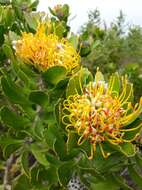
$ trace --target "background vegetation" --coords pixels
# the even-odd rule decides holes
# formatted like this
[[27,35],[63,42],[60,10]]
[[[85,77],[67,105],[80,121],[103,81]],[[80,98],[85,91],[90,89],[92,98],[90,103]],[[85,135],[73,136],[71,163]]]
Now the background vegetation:
[[82,26],[80,34],[81,34],[80,38],[84,41],[84,46],[88,46],[88,53],[86,49],[86,54],[90,54],[88,56],[82,59],[84,64],[93,72],[95,71],[97,67],[100,67],[102,71],[106,73],[106,75],[116,71],[120,73],[127,74],[129,78],[134,84],[135,93],[135,97],[137,100],[140,96],[142,91],[142,34],[142,30],[141,26],[130,25],[125,22],[125,18],[124,14],[120,11],[120,15],[108,27],[105,21],[101,21],[101,16],[99,10],[93,10],[89,14],[88,22],[83,26]]

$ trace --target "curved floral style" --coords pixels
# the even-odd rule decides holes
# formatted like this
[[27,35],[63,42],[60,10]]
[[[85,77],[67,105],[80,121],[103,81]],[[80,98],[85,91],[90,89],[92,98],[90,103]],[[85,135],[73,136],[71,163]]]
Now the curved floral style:
[[[125,138],[125,133],[136,130],[142,126],[142,123],[135,127],[126,127],[130,124],[139,116],[142,111],[142,97],[138,105],[138,102],[134,107],[131,102],[131,98],[133,95],[133,88],[132,84],[127,81],[127,76],[121,78],[120,81],[118,74],[114,74],[110,79],[109,83],[107,83],[103,80],[103,76],[100,71],[97,71],[96,78],[95,82],[91,82],[86,86],[82,89],[82,93],[69,96],[63,103],[63,119],[62,117],[63,122],[66,126],[66,129],[75,131],[79,135],[78,144],[80,145],[87,140],[91,145],[91,154],[90,159],[93,158],[93,154],[96,150],[96,145],[98,144],[102,153],[105,158],[111,154],[109,153],[105,153],[103,149],[103,142],[108,142],[114,145],[118,145],[125,142],[130,142],[134,140],[137,135],[136,135],[129,140]],[[98,79],[101,78],[101,80]]]
[[25,33],[25,31],[22,35],[22,39],[17,41],[16,46],[16,54],[23,59],[28,63],[32,64],[38,68],[43,71],[45,71],[49,68],[57,65],[64,66],[67,70],[69,72],[79,66],[80,61],[80,57],[79,55],[70,43],[65,38],[59,39],[57,35],[53,34],[46,35],[46,28],[45,24],[42,23],[38,26],[37,31],[35,34],[29,33]]

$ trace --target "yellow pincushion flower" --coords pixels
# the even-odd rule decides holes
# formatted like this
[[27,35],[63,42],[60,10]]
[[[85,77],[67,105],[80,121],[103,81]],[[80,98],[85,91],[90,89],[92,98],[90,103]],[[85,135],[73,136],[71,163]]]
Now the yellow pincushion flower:
[[[90,160],[93,156],[93,154],[96,150],[96,145],[99,145],[101,151],[104,157],[108,157],[111,153],[105,153],[103,149],[103,142],[108,142],[114,145],[118,145],[125,142],[130,142],[136,138],[136,134],[131,140],[125,139],[125,133],[139,129],[142,125],[142,122],[137,126],[133,128],[126,128],[129,124],[136,120],[136,119],[142,111],[142,97],[139,104],[137,104],[133,107],[130,101],[130,99],[133,94],[133,86],[127,81],[127,77],[122,77],[121,82],[122,82],[120,87],[119,81],[120,83],[118,74],[114,74],[110,79],[109,85],[105,81],[101,81],[96,78],[96,82],[90,82],[86,87],[82,89],[82,93],[69,96],[63,103],[63,119],[62,117],[63,122],[66,126],[66,129],[75,131],[79,136],[78,143],[80,146],[86,139],[91,145],[91,151]],[[100,75],[99,70],[96,75]]]
[[66,68],[68,72],[72,71],[74,69],[79,66],[80,58],[79,54],[76,51],[70,43],[64,38],[60,39],[54,34],[52,34],[46,35],[46,29],[45,24],[40,24],[35,34],[29,33],[25,33],[25,31],[22,35],[22,39],[17,42],[16,47],[16,54],[23,59],[28,63],[32,64],[36,67],[43,71],[45,71],[49,68],[57,65],[62,66]]

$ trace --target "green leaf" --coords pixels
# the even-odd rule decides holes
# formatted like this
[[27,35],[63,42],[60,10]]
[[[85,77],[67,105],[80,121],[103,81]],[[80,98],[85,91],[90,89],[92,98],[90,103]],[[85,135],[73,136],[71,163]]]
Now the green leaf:
[[30,80],[35,80],[36,83],[38,77],[37,73],[33,71],[32,66],[28,64],[25,64],[20,60],[19,59],[17,63],[16,61],[12,64],[15,64],[15,67],[19,67],[28,77]]
[[56,140],[54,146],[54,148],[56,152],[61,160],[64,160],[67,153],[66,150],[66,146],[63,136],[60,135]]
[[92,74],[88,71],[88,69],[81,68],[81,70],[77,72],[74,76],[71,77],[67,86],[66,93],[66,95],[67,97],[71,95],[78,94],[82,94],[83,88],[83,86],[87,84],[91,81],[93,80]]
[[35,11],[39,3],[39,0],[37,0],[33,1],[33,2],[30,6],[30,8],[33,10],[31,11]]
[[19,139],[8,137],[0,137],[0,144],[2,147],[6,147],[10,145],[18,144],[22,144],[23,142],[24,141]]
[[118,185],[118,183],[115,183],[117,182],[113,180],[112,176],[107,176],[105,180],[97,181],[99,182],[95,184],[91,184],[91,190],[95,190],[93,189],[98,190],[119,190],[120,189]]
[[130,176],[137,186],[141,189],[142,189],[142,177],[140,173],[141,172],[137,172],[139,171],[132,165],[128,165],[128,169]]
[[78,143],[78,135],[77,134],[73,132],[69,132],[68,134],[67,147],[68,152],[70,152],[73,148],[77,148],[78,146],[77,141]]
[[[0,39],[0,43],[3,44],[4,40],[4,35],[5,29],[4,25],[0,25],[0,34],[1,38]],[[2,51],[1,54],[2,56]],[[4,53],[3,52],[3,54],[4,54]],[[1,59],[1,58],[0,57],[0,59]]]
[[142,156],[138,151],[136,155],[135,154],[135,159],[137,164],[141,169],[142,165]]
[[66,187],[66,186],[71,178],[74,171],[75,164],[74,161],[69,161],[71,162],[66,163],[59,167],[58,172],[58,173],[60,184]]
[[75,49],[77,49],[79,41],[79,37],[76,35],[72,34],[70,38],[69,37],[69,41]]
[[50,84],[55,85],[62,80],[65,79],[67,72],[66,68],[61,66],[55,66],[51,68],[50,68],[45,72],[43,73],[43,77],[46,82]]
[[30,175],[31,173],[31,180],[30,180],[33,186],[34,185],[36,188],[39,184],[41,187],[41,181],[39,179],[39,175],[38,175],[42,167],[43,168],[41,165],[37,164],[36,164],[31,168]]
[[33,144],[31,146],[31,151],[37,161],[41,164],[45,166],[48,166],[49,164],[46,158],[45,152],[42,152],[44,151],[40,148],[42,147],[37,146],[39,145]]
[[11,144],[6,147],[4,147],[3,152],[3,157],[6,159],[8,159],[13,152],[14,154],[17,150],[18,152],[18,148],[20,151],[21,145],[22,144]]
[[87,166],[85,167],[87,168],[82,167],[78,167],[80,168],[80,172],[82,173],[89,174],[93,177],[97,179],[95,181],[99,180],[100,181],[104,180],[104,175],[103,177],[102,173],[98,172],[95,168],[91,168]]
[[15,152],[15,150],[17,150],[20,146],[21,148],[22,143],[23,145],[23,140],[16,139],[9,137],[1,137],[0,140],[0,145],[2,148],[3,152],[3,156],[6,158],[8,158],[9,157],[11,153]]
[[27,177],[31,178],[30,177],[29,163],[29,153],[26,151],[24,151],[21,156],[21,162],[22,168]]
[[104,81],[104,76],[98,69],[95,76],[95,82],[102,81]]
[[[20,39],[20,36],[16,33],[13,31],[9,31],[8,36],[8,40],[7,38],[8,42],[10,41],[11,42],[15,40],[16,40],[16,41]],[[11,44],[11,43],[10,42],[10,44]]]
[[[127,126],[134,123],[132,122],[136,122],[137,119],[140,118],[142,111],[142,106],[140,102],[138,111],[135,111],[133,115],[133,113],[129,113],[131,114],[129,115],[128,116],[130,119],[129,118],[127,122],[127,120],[125,121],[123,122],[123,126]],[[141,125],[140,128],[138,129],[141,129]],[[126,118],[127,119],[127,115]],[[133,111],[133,110],[132,109],[132,111]],[[130,116],[131,115],[131,118]]]
[[34,89],[37,88],[38,84],[37,82],[36,73],[33,72],[29,65],[28,65],[21,63],[21,60],[14,60],[12,63],[12,67],[15,73],[15,74],[18,78],[19,79],[20,79],[22,84],[23,84],[25,90],[27,91],[27,87],[28,88]]
[[63,125],[62,124],[62,107],[63,99],[59,98],[57,103],[56,103],[54,112],[55,114],[56,120],[59,126]]
[[34,18],[36,17],[34,17],[28,13],[25,12],[24,15],[25,19],[27,23],[31,29],[36,30],[38,23],[36,19]]
[[29,100],[35,103],[44,107],[46,107],[48,103],[48,99],[49,99],[47,94],[42,91],[32,91],[29,96]]
[[123,177],[115,175],[113,175],[113,177],[114,179],[123,190],[133,190],[133,188],[132,188],[129,186],[128,186],[126,181]]
[[52,155],[53,154],[48,153],[47,152],[46,157],[49,163],[57,167],[57,169],[60,165],[61,167],[61,161],[58,160],[57,157]]
[[25,84],[27,87],[30,83],[30,82],[27,76],[24,72],[19,69],[19,70],[17,74],[19,77]]
[[67,154],[64,159],[66,161],[68,161],[78,157],[79,153],[81,152],[79,148],[75,148],[73,149],[69,152]]
[[24,128],[29,124],[29,120],[26,118],[22,116],[18,115],[13,111],[13,112],[6,107],[3,107],[0,113],[2,121],[6,124],[4,125],[6,125],[13,128],[17,130],[20,130]]
[[[135,130],[130,131],[126,131],[123,137],[123,139],[128,140],[133,140],[140,134],[141,128],[141,126],[140,126],[142,122],[140,121],[142,120],[138,119],[136,120],[132,123],[130,124],[126,127],[123,129],[134,129],[135,127]],[[138,127],[139,125],[140,127]]]
[[2,47],[3,51],[4,51],[5,55],[13,60],[14,60],[14,55],[12,50],[10,46],[6,44],[5,43]]
[[[92,50],[98,47],[100,44],[101,43],[100,40],[95,40],[92,44]],[[87,37],[88,37],[88,36],[87,35]]]
[[44,135],[43,136],[44,130],[44,125],[42,124],[42,120],[41,122],[38,118],[37,121],[34,126],[33,131],[33,135],[39,139],[41,140],[42,139]]
[[31,186],[30,182],[26,176],[24,175],[20,175],[17,179],[16,177],[14,181],[13,179],[13,183],[12,188],[14,190],[28,190],[32,189]]
[[4,186],[2,185],[0,185],[0,190],[4,190]]
[[[58,182],[57,168],[55,166],[51,166],[46,170],[41,170],[39,173],[39,179],[41,182],[44,181],[48,181],[48,188],[53,184],[59,183]],[[44,189],[47,190],[47,188]],[[38,188],[37,190],[39,190]]]
[[4,93],[11,101],[12,102],[18,104],[20,104],[22,108],[27,114],[27,115],[30,119],[34,119],[32,118],[35,117],[35,112],[32,108],[31,106],[32,104],[29,100],[27,94],[25,94],[24,90],[22,90],[24,89],[15,84],[15,82],[10,79],[10,77],[6,76],[8,77],[2,77],[1,80],[2,90],[3,88]]
[[126,143],[123,143],[119,145],[117,145],[117,149],[121,152],[128,157],[133,157],[135,155],[136,151],[136,147],[131,143],[124,142]]
[[[127,103],[128,102],[131,101],[129,102],[133,101],[133,95],[134,97],[133,90],[133,84],[132,83],[128,83],[126,87],[126,93],[124,99],[123,97],[123,101],[124,103],[127,99]],[[128,97],[129,97],[129,98],[128,99]]]
[[128,186],[126,181],[123,177],[119,176],[114,173],[111,173],[104,176],[106,177],[104,179],[100,178],[97,177],[95,181],[94,180],[94,184],[91,185],[92,189],[92,190],[96,189],[95,190],[119,190],[121,187],[124,190],[134,190],[129,186]]
[[[44,114],[42,111],[41,119],[45,121],[44,122],[48,124],[48,125],[52,125],[56,124],[56,121],[54,113],[54,106],[52,103],[51,106],[45,108],[46,110],[45,112],[44,110]],[[51,109],[51,111],[47,110],[49,109]]]
[[49,147],[53,148],[61,160],[65,160],[64,159],[67,153],[66,152],[66,146],[63,134],[59,127],[55,125],[51,125],[51,126],[49,125],[48,129],[44,132],[46,132],[45,137],[46,141],[49,146]]
[[10,0],[0,0],[0,4],[4,5],[2,4],[6,5],[4,4],[9,5],[10,4]]
[[15,84],[13,83],[15,82],[9,81],[4,77],[2,77],[1,82],[2,87],[5,94],[12,102],[19,104],[29,104],[29,101],[28,101],[26,96],[24,94],[22,89],[20,88]]
[[114,73],[112,76],[113,84],[112,88],[112,92],[117,92],[118,95],[120,91],[120,86],[121,86],[120,82],[120,78],[118,73]]
[[[102,154],[99,148],[97,146],[97,149],[93,159],[93,165],[95,165],[95,166],[98,171],[102,172],[102,171],[106,173],[106,172],[108,173],[117,172],[123,167],[126,165],[127,165],[127,161],[125,156],[118,151],[114,151],[114,149],[112,153],[107,159],[103,158]],[[112,151],[106,150],[106,148],[105,146],[105,150],[106,152],[110,152]]]
[[46,143],[47,143],[49,147],[53,148],[56,140],[56,126],[52,125],[54,126],[49,126],[47,130],[46,128],[44,135],[46,135],[44,137],[46,141]]
[[86,42],[82,42],[80,51],[80,55],[81,57],[85,57],[91,53],[91,48],[90,44]]
[[63,20],[63,21],[67,22],[67,21],[69,14],[69,6],[67,4],[63,4],[65,5],[61,5],[58,9],[51,9],[49,6],[49,10],[52,15],[56,17],[61,21]]
[[11,7],[6,7],[8,8],[4,11],[6,11],[5,14],[5,25],[8,27],[12,26],[12,24],[13,24],[15,20],[15,16],[14,11]]
[[55,23],[55,29],[54,29],[57,36],[60,38],[64,37],[64,33],[66,32],[66,26],[64,22],[62,21],[60,22]]
[[67,19],[69,15],[69,5],[68,4],[64,4],[62,9],[63,15],[63,20],[66,21],[67,21]]
[[96,183],[97,184],[92,187],[97,187],[96,190],[97,190],[98,187],[98,190],[102,190],[101,189],[103,190],[103,188],[107,190],[115,190],[113,189],[119,190],[121,188],[124,190],[134,190],[129,186],[128,186],[126,181],[125,181],[123,177],[113,174],[109,176],[106,176],[106,179],[103,181]]
[[85,140],[81,145],[78,145],[78,147],[84,154],[87,159],[91,156],[91,146],[89,140]]

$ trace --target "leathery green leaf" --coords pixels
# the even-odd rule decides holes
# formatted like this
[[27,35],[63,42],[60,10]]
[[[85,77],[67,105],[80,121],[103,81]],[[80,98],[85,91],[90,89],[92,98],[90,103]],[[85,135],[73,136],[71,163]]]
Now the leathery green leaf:
[[132,123],[125,128],[123,129],[133,129],[135,130],[126,131],[123,137],[123,139],[128,140],[135,140],[136,137],[140,134],[142,126],[142,121],[140,119],[136,119],[138,120],[134,120],[136,121]]
[[128,168],[128,169],[130,176],[137,186],[141,189],[142,189],[142,175],[141,175],[139,171],[138,173],[138,171],[133,165],[129,165]]
[[37,146],[39,145],[33,144],[31,146],[31,151],[37,161],[41,164],[45,166],[48,166],[49,164],[46,158],[45,152],[42,152],[44,151],[40,148],[42,147]]
[[18,115],[13,111],[12,111],[8,108],[7,107],[3,107],[0,113],[2,121],[8,126],[16,129],[19,130],[25,127],[29,124],[29,120],[27,118],[20,115]]
[[113,180],[112,176],[107,176],[105,180],[102,180],[95,184],[91,184],[91,190],[95,190],[93,189],[98,190],[119,190],[120,187],[119,187],[118,183],[114,180]]
[[137,152],[136,156],[135,154],[135,159],[138,166],[141,167],[142,167],[142,157],[141,153]]
[[2,77],[1,82],[2,87],[5,94],[12,102],[22,104],[29,104],[29,102],[27,98],[24,94],[21,88],[20,88],[15,84],[13,83],[15,82],[9,81],[4,77]]
[[55,66],[51,68],[50,68],[45,72],[43,73],[43,77],[45,81],[53,85],[55,85],[62,80],[65,79],[67,72],[66,68],[61,66]]
[[66,186],[71,178],[74,170],[75,165],[74,161],[69,161],[71,162],[66,163],[59,167],[58,172],[58,173],[60,184],[66,187]]
[[121,85],[120,82],[120,78],[118,73],[114,73],[112,76],[113,78],[113,82],[112,91],[118,93],[119,95]]
[[104,81],[104,76],[103,75],[99,70],[99,68],[97,68],[97,71],[95,77],[95,82],[102,81]]
[[88,84],[89,82],[93,80],[92,74],[88,71],[88,69],[81,68],[81,70],[77,72],[74,76],[71,77],[67,86],[66,93],[66,95],[67,97],[71,95],[78,94],[82,94],[83,92],[83,86]]
[[136,152],[136,148],[132,143],[127,142],[117,145],[117,149],[121,152],[128,157],[130,157],[134,156]]
[[29,99],[33,102],[44,107],[46,107],[48,103],[48,95],[45,93],[41,91],[32,91],[29,96]]
[[22,168],[27,177],[31,178],[30,177],[29,163],[29,153],[26,151],[24,151],[21,156],[21,162]]

